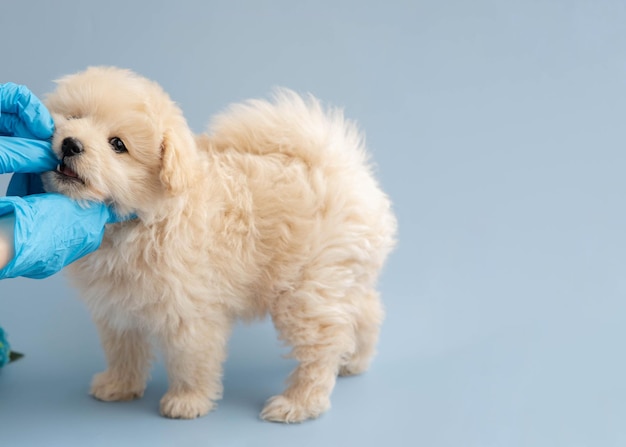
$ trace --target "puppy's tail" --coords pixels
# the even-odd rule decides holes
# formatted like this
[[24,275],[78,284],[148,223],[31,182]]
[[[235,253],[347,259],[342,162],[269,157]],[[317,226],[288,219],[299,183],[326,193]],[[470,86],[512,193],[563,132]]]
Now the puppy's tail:
[[226,112],[215,117],[210,126],[211,140],[217,149],[233,149],[244,152],[258,154],[279,153],[301,159],[310,165],[317,166],[325,165],[324,160],[332,160],[333,164],[343,159],[347,165],[361,165],[369,163],[363,135],[359,131],[355,123],[345,118],[342,110],[337,108],[324,108],[318,99],[310,95],[302,96],[288,89],[279,88],[274,90],[271,101],[257,99],[233,105]]

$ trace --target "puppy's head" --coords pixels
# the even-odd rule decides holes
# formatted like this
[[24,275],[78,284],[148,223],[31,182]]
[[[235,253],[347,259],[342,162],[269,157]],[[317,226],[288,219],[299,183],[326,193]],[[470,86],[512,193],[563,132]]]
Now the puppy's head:
[[160,198],[180,194],[193,182],[197,153],[193,136],[180,110],[158,85],[129,71],[108,67],[92,67],[83,72],[62,78],[56,90],[48,96],[46,103],[56,124],[52,147],[60,161],[57,170],[43,175],[46,189],[64,194],[75,199],[98,201],[113,205],[120,214],[150,210]]

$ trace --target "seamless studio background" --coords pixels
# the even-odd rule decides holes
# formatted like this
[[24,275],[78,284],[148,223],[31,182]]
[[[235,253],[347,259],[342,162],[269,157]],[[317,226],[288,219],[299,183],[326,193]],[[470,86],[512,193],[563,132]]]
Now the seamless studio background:
[[[0,27],[3,37],[0,80],[25,84],[41,97],[54,88],[53,80],[91,65],[113,65],[130,68],[160,83],[180,105],[194,131],[201,132],[211,116],[235,101],[267,95],[273,86],[285,86],[338,105],[364,129],[381,184],[393,200],[399,220],[399,244],[386,267],[380,285],[387,312],[377,359],[367,375],[338,381],[331,411],[318,420],[291,427],[265,423],[256,418],[265,399],[279,391],[291,367],[268,321],[235,328],[224,376],[225,395],[216,411],[195,421],[171,421],[158,417],[158,401],[168,385],[162,363],[156,364],[144,399],[130,403],[104,404],[87,396],[90,377],[105,366],[94,326],[63,274],[41,281],[20,279],[0,281],[0,323],[9,333],[13,346],[27,357],[0,371],[0,444],[8,446],[210,445],[221,446],[271,445],[544,446],[623,446],[626,442],[626,364],[623,353],[626,336],[626,242],[624,121],[626,107],[626,5],[619,0],[333,1],[97,1],[1,2]],[[0,175],[2,191],[10,178]]]

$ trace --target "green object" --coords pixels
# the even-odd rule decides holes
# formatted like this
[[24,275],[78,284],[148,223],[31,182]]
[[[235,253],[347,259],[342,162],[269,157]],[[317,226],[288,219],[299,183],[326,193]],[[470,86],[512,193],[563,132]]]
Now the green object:
[[5,331],[0,327],[0,367],[19,359],[23,357],[23,354],[11,350],[10,345],[7,340]]
[[0,326],[0,367],[6,365],[10,360],[10,346],[6,338],[6,335],[3,329]]

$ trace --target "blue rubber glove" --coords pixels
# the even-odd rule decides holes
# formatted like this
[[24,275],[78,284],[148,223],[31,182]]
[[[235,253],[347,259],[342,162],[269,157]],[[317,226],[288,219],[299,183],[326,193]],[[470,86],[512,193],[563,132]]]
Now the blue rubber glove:
[[38,279],[47,277],[59,271],[67,265],[98,248],[102,240],[106,224],[118,221],[117,217],[106,205],[95,203],[88,207],[81,206],[76,202],[60,194],[49,193],[19,197],[7,197],[0,199],[0,215],[15,213],[15,224],[14,237],[15,257],[0,272],[0,279],[22,276]]
[[53,121],[48,111],[38,98],[24,86],[11,83],[0,84],[0,174],[13,172],[18,173],[39,173],[54,169],[58,163],[57,159],[52,150],[49,141],[54,133],[54,126]]
[[0,84],[0,173],[16,172],[12,177],[6,195],[24,195],[44,192],[39,173],[54,169],[58,161],[51,148],[50,142],[54,129],[53,121],[48,111],[38,98],[24,86],[12,83]]

